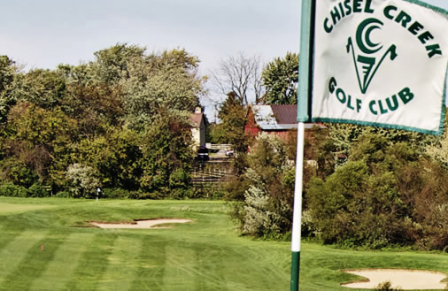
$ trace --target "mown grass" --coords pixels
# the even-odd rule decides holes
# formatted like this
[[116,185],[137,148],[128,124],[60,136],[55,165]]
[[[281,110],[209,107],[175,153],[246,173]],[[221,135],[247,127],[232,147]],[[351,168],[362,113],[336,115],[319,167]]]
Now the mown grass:
[[[290,242],[257,241],[239,236],[227,214],[227,208],[223,202],[199,201],[149,201],[103,200],[98,201],[62,199],[25,199],[0,197],[0,290],[7,290],[289,290],[290,270]],[[341,250],[304,242],[302,251],[300,290],[350,290],[339,286],[343,283],[355,280],[356,276],[340,272],[344,269],[371,268],[405,268],[441,271],[448,274],[448,256],[444,254],[431,254],[407,252],[372,252]],[[101,229],[88,227],[87,221],[100,221],[119,222],[162,217],[167,218],[186,218],[194,221],[188,224],[179,224],[170,229],[128,230]]]

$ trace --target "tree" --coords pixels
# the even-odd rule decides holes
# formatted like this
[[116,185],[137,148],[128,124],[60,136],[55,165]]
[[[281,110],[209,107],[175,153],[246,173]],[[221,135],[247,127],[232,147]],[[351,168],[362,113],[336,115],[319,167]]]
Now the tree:
[[195,107],[199,104],[199,97],[204,93],[203,84],[206,79],[198,77],[197,70],[199,63],[198,58],[191,55],[183,49],[175,49],[170,51],[166,51],[159,55],[154,54],[147,57],[143,60],[134,61],[128,65],[129,78],[125,79],[120,83],[123,89],[124,97],[124,106],[127,117],[127,121],[136,126],[142,128],[144,124],[153,121],[153,117],[157,115],[161,108],[166,108],[173,113],[186,115],[193,111]]
[[138,133],[129,129],[116,126],[111,128],[103,135],[99,136],[94,139],[83,139],[77,144],[75,161],[91,167],[97,170],[97,175],[104,187],[109,188],[119,188],[129,190],[136,190],[139,188],[140,178],[142,174],[141,163],[143,156],[140,148],[141,142],[141,138]]
[[[252,102],[258,103],[263,94],[263,89],[261,79],[261,62],[258,56],[249,57],[240,52],[238,55],[222,60],[218,68],[212,72],[212,80],[219,93],[227,95],[229,92],[233,92],[243,106],[247,106]],[[251,92],[253,95],[254,100],[250,97]]]
[[67,96],[62,102],[62,107],[67,114],[71,117],[78,120],[79,128],[80,132],[84,137],[93,138],[99,134],[103,134],[107,130],[109,126],[120,126],[125,113],[123,107],[123,93],[118,85],[107,85],[103,83],[91,84],[90,85],[73,83],[68,85],[67,90]]
[[277,236],[282,235],[290,231],[292,213],[294,181],[294,166],[287,162],[285,144],[280,138],[264,133],[255,138],[257,139],[248,156],[248,167],[245,172],[245,181],[239,181],[240,184],[246,182],[250,185],[244,195],[245,199],[242,205],[237,204],[236,209],[237,217],[240,221],[240,226],[242,233],[254,236]]
[[154,118],[162,108],[167,108],[172,112],[185,115],[193,111],[199,103],[199,97],[204,94],[203,85],[206,79],[199,76],[197,70],[200,62],[198,58],[190,54],[183,49],[176,49],[155,53],[148,54],[145,48],[135,45],[129,45],[125,43],[95,52],[95,61],[75,67],[66,65],[59,66],[58,73],[66,79],[68,95],[65,101],[67,112],[73,107],[74,113],[78,108],[85,112],[88,108],[88,114],[77,113],[81,120],[92,120],[86,122],[93,125],[99,121],[98,116],[104,115],[104,111],[98,113],[97,108],[108,103],[112,110],[107,119],[111,120],[110,116],[116,115],[115,121],[121,120],[135,128],[143,130],[146,124],[152,122]]
[[10,59],[6,56],[0,56],[0,122],[2,123],[6,122],[7,116],[11,107],[13,107],[17,102],[17,90],[19,87],[21,76],[17,67],[15,66],[15,62]]
[[61,185],[65,170],[71,161],[72,145],[78,138],[76,121],[64,114],[61,108],[57,107],[52,110],[43,109],[29,102],[20,102],[12,108],[8,118],[8,122],[5,128],[2,132],[4,136],[1,143],[2,149],[2,157],[1,166],[6,179],[14,179],[14,169],[21,169],[21,175],[26,173],[30,179],[47,185],[56,184]]
[[266,93],[263,99],[266,104],[297,104],[298,76],[299,62],[299,58],[298,54],[288,52],[284,59],[280,58],[276,58],[267,64],[263,71],[262,76],[263,84],[266,89]]
[[419,154],[417,149],[410,143],[401,141],[393,143],[380,133],[366,132],[359,137],[357,142],[352,146],[351,153],[347,163],[336,169],[334,173],[325,179],[314,178],[309,185],[306,193],[307,203],[311,217],[311,223],[315,228],[316,234],[326,243],[336,243],[348,246],[366,246],[372,248],[379,248],[394,244],[409,245],[424,249],[442,249],[448,244],[448,212],[446,211],[448,203],[448,174],[436,163]]
[[162,109],[159,115],[156,116],[154,122],[146,128],[143,139],[142,148],[143,157],[142,164],[143,174],[141,178],[141,189],[146,192],[158,193],[163,197],[170,196],[174,198],[180,198],[185,196],[189,186],[193,159],[191,127],[187,119],[169,113],[168,109]]
[[241,100],[233,91],[227,95],[227,98],[221,107],[218,115],[222,122],[217,125],[217,131],[219,134],[218,140],[222,143],[229,143],[233,145],[238,152],[242,153],[246,152],[248,144],[248,138],[245,133],[245,126],[247,123],[247,109],[243,105]]
[[61,75],[54,71],[38,69],[27,72],[23,77],[20,90],[16,90],[16,95],[19,100],[31,102],[42,108],[52,108],[61,105],[61,101],[65,98],[66,90],[66,84],[65,80]]
[[145,52],[146,48],[135,45],[128,45],[127,43],[121,44],[118,43],[112,47],[95,52],[95,61],[89,64],[96,81],[104,84],[112,85],[120,83],[123,79],[127,79],[131,77],[130,75],[129,68],[130,64],[135,61],[141,61],[145,59]]

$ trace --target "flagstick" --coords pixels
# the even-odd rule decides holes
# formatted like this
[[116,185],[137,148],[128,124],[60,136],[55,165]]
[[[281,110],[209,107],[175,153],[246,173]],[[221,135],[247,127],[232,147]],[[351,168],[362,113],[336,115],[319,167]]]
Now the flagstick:
[[301,224],[302,202],[303,176],[304,148],[304,139],[305,127],[303,122],[298,122],[297,143],[296,169],[295,182],[294,205],[293,214],[292,241],[291,250],[292,248],[292,256],[291,279],[291,286],[290,290],[295,291],[299,290],[300,261],[301,239]]
[[298,114],[297,118],[298,122],[297,141],[296,171],[295,180],[294,206],[293,213],[292,240],[291,246],[292,254],[291,282],[290,291],[299,291],[300,260],[301,242],[301,226],[302,204],[303,178],[304,149],[305,133],[305,126],[304,122],[309,122],[311,117],[310,105],[308,101],[310,95],[311,81],[311,67],[313,35],[313,13],[315,0],[302,0],[300,55],[298,97],[298,106],[297,110]]

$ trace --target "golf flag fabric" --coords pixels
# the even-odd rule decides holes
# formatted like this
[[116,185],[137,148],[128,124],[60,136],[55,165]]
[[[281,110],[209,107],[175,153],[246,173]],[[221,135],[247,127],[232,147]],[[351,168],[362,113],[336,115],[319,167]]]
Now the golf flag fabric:
[[360,124],[410,130],[426,133],[437,134],[442,133],[445,111],[445,96],[448,62],[448,12],[416,0],[319,0],[314,2],[314,39],[312,69],[311,119],[315,122],[336,122]]

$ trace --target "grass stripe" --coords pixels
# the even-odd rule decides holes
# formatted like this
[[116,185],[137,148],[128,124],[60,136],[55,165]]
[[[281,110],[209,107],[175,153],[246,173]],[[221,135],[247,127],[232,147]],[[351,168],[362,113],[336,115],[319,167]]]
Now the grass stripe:
[[[87,250],[82,255],[78,262],[76,269],[71,279],[64,289],[75,290],[92,290],[96,289],[108,265],[108,258],[112,252],[114,243],[117,237],[116,233],[99,230],[101,233],[95,235],[93,240],[88,244],[86,244]],[[96,270],[93,273],[92,270]]]
[[155,291],[166,290],[163,279],[164,278],[166,255],[166,248],[168,244],[168,241],[162,238],[155,238],[148,236],[141,241],[142,245],[140,256],[141,263],[139,269],[137,270],[135,279],[132,284],[131,290],[148,290]]
[[165,271],[163,279],[165,290],[207,290],[202,288],[198,288],[197,279],[196,258],[195,250],[181,242],[175,245],[171,245],[166,248],[166,252]]
[[75,271],[78,262],[82,256],[87,251],[87,247],[90,243],[94,237],[93,234],[76,233],[69,235],[56,251],[52,260],[48,265],[45,271],[41,275],[41,276],[34,281],[31,290],[63,290]]
[[[22,278],[21,262],[29,255],[29,252],[35,252],[40,251],[39,246],[39,242],[46,236],[46,232],[38,232],[29,230],[25,230],[18,235],[9,236],[10,238],[15,237],[8,244],[4,246],[0,252],[0,285],[3,290],[10,290],[14,289],[12,285],[21,280]],[[12,274],[17,277],[13,279]]]
[[194,247],[196,258],[196,268],[198,272],[196,278],[198,290],[227,290],[224,276],[229,270],[224,267],[225,259],[229,259],[230,255],[225,253],[224,249],[216,245],[201,245]]
[[67,235],[64,233],[54,232],[47,235],[29,248],[24,257],[20,262],[16,270],[8,275],[3,284],[10,290],[26,290],[30,288],[34,280],[40,276],[46,268],[48,263],[52,260],[55,253],[61,243],[63,242]]
[[[23,232],[26,229],[20,224],[18,224],[14,221],[9,220],[7,217],[0,217],[1,234],[0,239],[0,250],[1,250]],[[0,275],[1,277],[1,272]]]
[[98,290],[127,290],[131,289],[132,284],[135,279],[139,266],[144,263],[140,256],[143,245],[141,240],[136,240],[136,236],[124,232],[122,236],[118,237],[114,244],[113,251],[108,259],[109,263],[107,269],[103,275]]
[[0,237],[0,251],[9,243],[10,243],[14,236],[15,236],[18,234],[12,235],[5,230],[4,229],[4,225],[0,224],[0,233],[2,234]]

